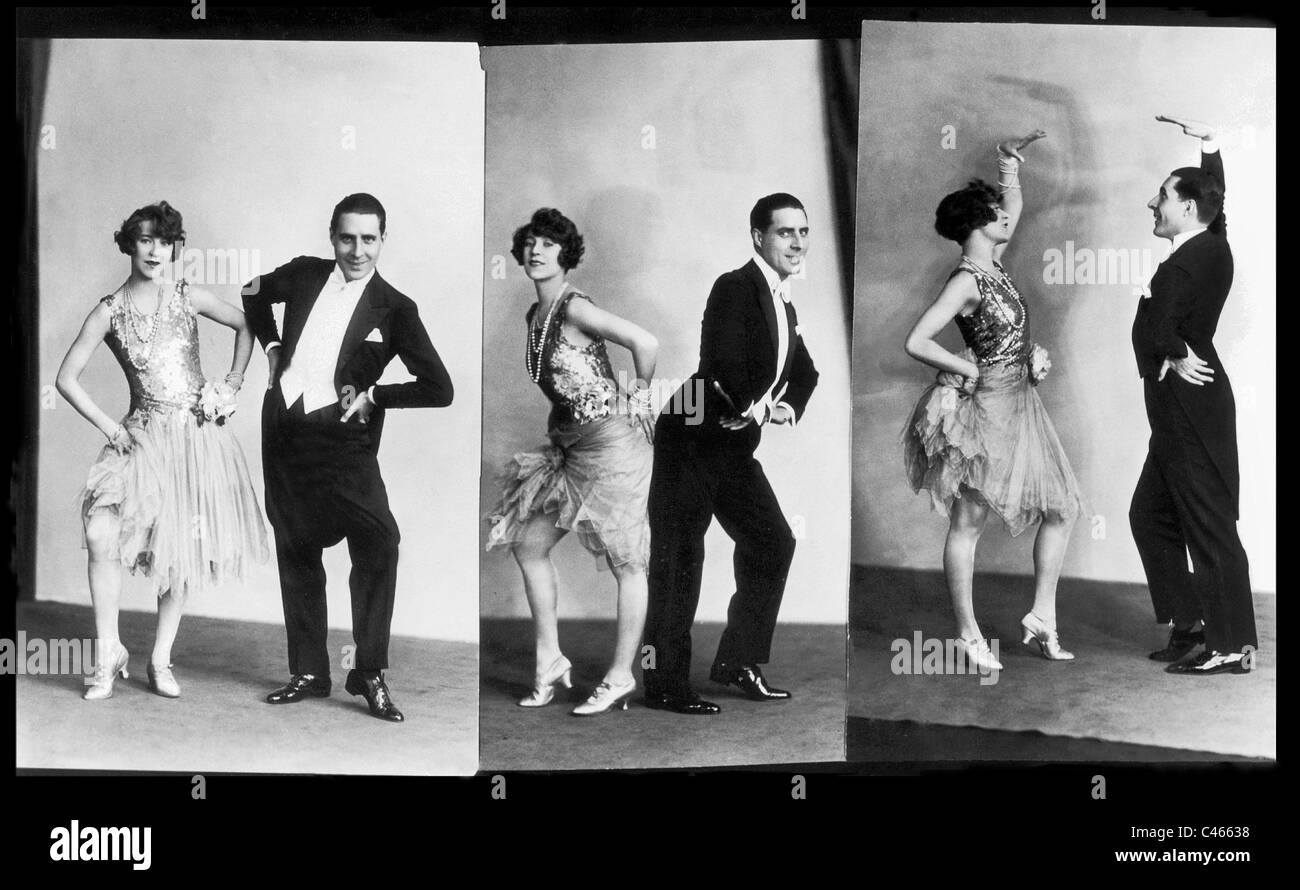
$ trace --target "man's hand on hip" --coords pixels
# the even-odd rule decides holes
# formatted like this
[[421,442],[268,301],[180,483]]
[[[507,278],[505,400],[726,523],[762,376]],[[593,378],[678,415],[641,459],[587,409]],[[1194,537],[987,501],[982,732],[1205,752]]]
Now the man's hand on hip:
[[354,398],[341,417],[341,422],[347,423],[355,415],[359,416],[361,424],[367,423],[369,417],[376,407],[374,402],[370,397],[368,390],[363,390]]
[[1167,373],[1171,368],[1181,378],[1194,385],[1200,386],[1213,381],[1214,369],[1196,355],[1189,345],[1187,356],[1179,358],[1165,358],[1160,370],[1158,380],[1163,381]]

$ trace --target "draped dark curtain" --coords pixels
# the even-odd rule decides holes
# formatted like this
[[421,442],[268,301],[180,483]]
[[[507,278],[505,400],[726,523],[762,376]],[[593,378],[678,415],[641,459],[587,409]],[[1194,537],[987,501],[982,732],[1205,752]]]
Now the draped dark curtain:
[[855,247],[855,203],[857,163],[860,40],[856,39],[822,40],[820,55],[827,127],[829,159],[834,203],[835,236],[840,250],[846,318],[852,321]]
[[18,172],[20,260],[15,289],[9,302],[8,351],[10,370],[8,379],[17,383],[9,388],[13,421],[7,448],[11,465],[11,490],[9,508],[12,532],[9,549],[11,584],[19,600],[34,600],[37,509],[37,443],[42,394],[39,376],[38,330],[39,283],[38,270],[37,158],[40,149],[41,124],[51,43],[44,39],[29,39],[16,42],[16,133],[19,162]]

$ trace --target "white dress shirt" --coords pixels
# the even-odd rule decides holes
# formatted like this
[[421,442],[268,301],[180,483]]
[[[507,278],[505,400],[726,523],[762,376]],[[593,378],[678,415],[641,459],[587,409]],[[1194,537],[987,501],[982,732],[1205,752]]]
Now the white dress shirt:
[[750,405],[742,415],[751,417],[760,425],[767,422],[775,405],[784,405],[789,413],[791,426],[795,425],[795,413],[792,407],[781,400],[789,381],[777,391],[777,385],[791,345],[791,336],[785,305],[790,302],[790,283],[788,278],[784,279],[756,252],[753,258],[769,287],[777,324],[777,338],[776,375],[772,383],[762,397]]
[[346,330],[364,290],[374,274],[374,268],[364,278],[347,281],[340,267],[336,264],[307,318],[290,365],[280,377],[280,384],[286,407],[291,407],[301,395],[305,413],[310,413],[337,401],[339,397],[334,385],[334,375]]

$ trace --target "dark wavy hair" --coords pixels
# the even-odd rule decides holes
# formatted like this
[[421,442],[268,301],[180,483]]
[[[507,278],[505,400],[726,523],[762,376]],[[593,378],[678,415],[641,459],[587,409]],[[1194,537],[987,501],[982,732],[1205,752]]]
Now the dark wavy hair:
[[131,255],[146,223],[151,225],[151,234],[154,238],[170,241],[173,247],[172,260],[176,259],[179,247],[185,240],[186,234],[184,230],[182,214],[164,200],[137,209],[123,221],[120,228],[114,232],[113,238],[122,254]]
[[332,214],[329,229],[331,236],[336,232],[341,215],[349,213],[377,215],[380,235],[384,235],[386,230],[386,213],[384,208],[377,198],[367,193],[357,193],[346,196],[335,207]]
[[1224,187],[1216,178],[1205,171],[1194,167],[1183,167],[1172,171],[1170,175],[1177,178],[1174,189],[1181,200],[1195,200],[1197,207],[1198,222],[1209,226],[1218,218],[1224,202]]
[[972,232],[997,219],[998,215],[991,207],[999,202],[999,194],[993,186],[983,180],[973,179],[963,188],[945,196],[936,209],[935,230],[943,237],[962,245]]
[[584,240],[574,223],[555,208],[540,208],[532,216],[530,221],[516,230],[513,236],[511,254],[519,264],[523,265],[523,248],[525,240],[531,235],[550,239],[560,244],[561,248],[558,259],[559,264],[566,272],[576,267],[584,253]]
[[796,197],[787,193],[776,193],[760,198],[751,210],[750,219],[750,228],[765,232],[772,222],[773,215],[777,210],[791,208],[800,210],[806,214],[804,206]]

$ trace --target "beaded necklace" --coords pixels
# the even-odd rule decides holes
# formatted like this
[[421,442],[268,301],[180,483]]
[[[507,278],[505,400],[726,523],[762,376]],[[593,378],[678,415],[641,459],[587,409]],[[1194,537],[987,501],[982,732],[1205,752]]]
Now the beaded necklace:
[[996,277],[991,273],[981,267],[967,256],[963,255],[961,260],[969,266],[971,271],[992,281],[995,286],[999,284],[1003,285],[1005,292],[1015,299],[1021,309],[1017,320],[1001,300],[993,300],[994,304],[998,313],[1011,328],[1018,332],[1023,329],[1027,315],[1023,299],[1007,275],[998,267],[999,273]]
[[537,325],[537,312],[533,314],[530,324],[525,353],[526,367],[530,377],[534,383],[540,383],[542,358],[554,315],[561,302],[568,285],[566,281],[562,286],[559,294],[552,304],[540,329]]
[[[158,289],[158,301],[154,312],[148,319],[147,332],[141,334],[140,321],[146,317],[137,307],[130,290],[129,278],[121,288],[125,304],[125,315],[129,333],[133,335],[125,338],[128,357],[137,369],[144,370],[152,357],[155,345],[155,335],[158,324],[158,320],[164,305],[164,285],[160,283]],[[142,358],[131,348],[133,339],[145,344],[147,348]]]

